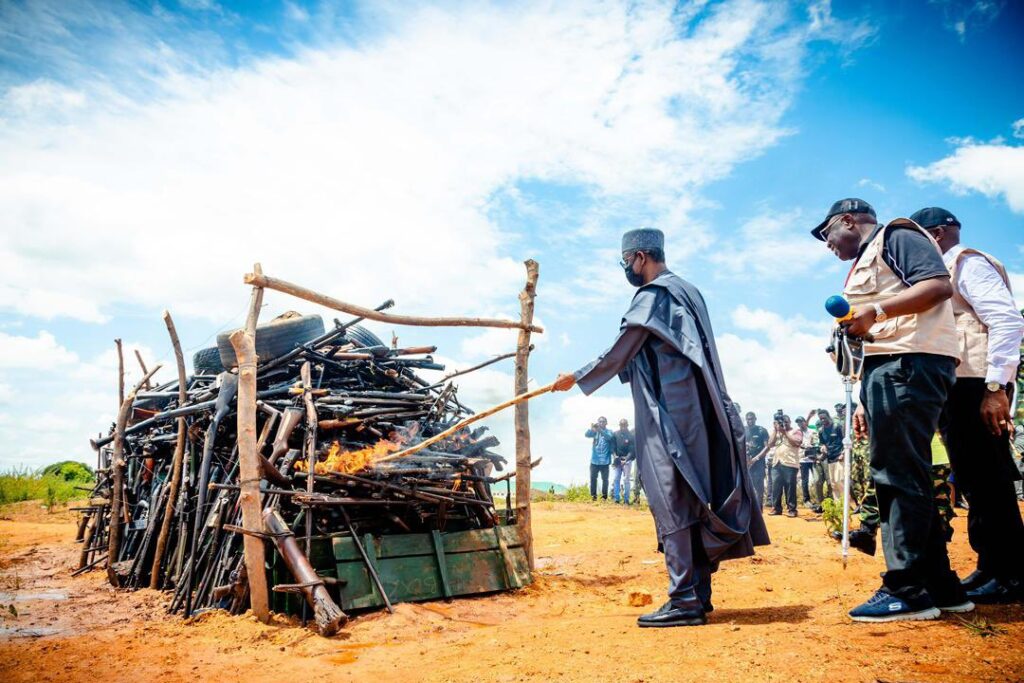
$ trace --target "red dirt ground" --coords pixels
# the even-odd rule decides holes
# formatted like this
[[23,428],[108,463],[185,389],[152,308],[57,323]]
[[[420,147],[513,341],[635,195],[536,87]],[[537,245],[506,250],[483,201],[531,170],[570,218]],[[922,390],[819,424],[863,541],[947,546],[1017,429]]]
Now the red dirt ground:
[[[836,544],[825,536],[822,523],[803,511],[800,518],[769,517],[774,544],[755,557],[726,563],[715,579],[715,611],[705,628],[637,629],[635,617],[652,607],[629,607],[630,591],[650,591],[657,606],[662,600],[665,577],[649,513],[612,506],[546,502],[534,505],[538,566],[536,583],[518,593],[397,607],[396,615],[378,613],[356,618],[335,638],[325,640],[285,619],[264,626],[248,616],[204,615],[188,623],[163,611],[167,596],[155,592],[117,593],[105,584],[101,571],[73,579],[68,575],[77,557],[71,513],[48,514],[29,503],[6,509],[0,524],[0,606],[14,601],[20,616],[0,620],[0,681],[196,681],[201,680],[294,681],[613,681],[620,683],[647,681],[1024,681],[1024,606],[982,606],[974,616],[994,625],[995,633],[984,637],[952,615],[933,622],[871,625],[851,623],[844,613],[876,589],[883,561],[855,553],[847,570],[842,569]],[[960,516],[950,549],[955,568],[965,574],[974,563]]]

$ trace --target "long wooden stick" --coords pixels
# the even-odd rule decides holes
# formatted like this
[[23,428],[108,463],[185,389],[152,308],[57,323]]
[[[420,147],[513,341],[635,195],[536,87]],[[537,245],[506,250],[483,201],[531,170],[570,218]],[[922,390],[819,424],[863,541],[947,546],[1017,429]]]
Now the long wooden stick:
[[[259,533],[264,532],[264,525],[259,485],[261,474],[256,431],[257,356],[255,348],[255,329],[262,303],[263,289],[254,285],[245,328],[234,331],[229,338],[234,349],[238,363],[237,431],[240,495],[243,529]],[[249,586],[250,603],[254,616],[263,623],[269,623],[269,601],[264,563],[265,551],[262,537],[247,533],[243,537],[244,558]],[[253,266],[256,273],[261,273],[260,263]]]
[[118,359],[118,409],[120,409],[124,402],[124,362],[123,355],[122,340],[118,338],[114,340],[117,351]]
[[[171,485],[157,541],[150,577],[150,588],[158,589],[160,585],[162,559],[169,536],[174,509],[178,496],[182,474],[182,464],[184,456],[186,433],[186,422],[184,417],[179,417],[177,421],[176,445],[172,463],[172,474]],[[170,313],[166,309],[162,315],[170,337],[176,360],[179,387],[178,396],[178,407],[184,406],[187,399],[187,382],[183,355],[179,339]]]
[[555,388],[553,383],[516,397],[465,419],[440,433],[413,446],[376,460],[373,464],[397,459],[417,452],[427,447],[452,436],[467,426],[490,416],[507,408],[521,403],[550,392]]
[[[110,526],[108,541],[108,554],[107,573],[109,582],[116,588],[121,584],[113,567],[118,556],[124,522],[123,515],[123,498],[125,458],[124,453],[125,428],[137,393],[141,388],[162,366],[157,365],[143,377],[124,399],[120,407],[115,425],[112,462],[113,480]],[[120,340],[116,340],[120,350]]]
[[[524,549],[530,569],[534,569],[534,557],[532,543],[532,526],[530,500],[531,492],[531,439],[529,423],[529,406],[527,402],[516,403],[514,419],[516,459],[516,514],[517,524],[522,531]],[[539,274],[539,264],[531,259],[525,262],[527,277],[523,291],[519,294],[522,327],[518,335],[518,339],[514,375],[514,386],[516,395],[526,394],[528,387],[528,371],[530,351],[530,328],[533,320],[537,281]]]
[[[286,293],[322,306],[372,320],[399,325],[424,326],[491,327],[510,329],[520,329],[523,325],[522,321],[460,317],[426,317],[385,314],[324,295],[292,283],[258,273],[249,273],[244,276],[244,283]],[[543,333],[543,328],[530,324],[529,331]]]
[[[147,368],[144,362],[140,352],[138,349],[134,349],[134,353],[137,360],[144,375],[148,372]],[[151,388],[151,383],[147,382],[145,386],[147,390]]]

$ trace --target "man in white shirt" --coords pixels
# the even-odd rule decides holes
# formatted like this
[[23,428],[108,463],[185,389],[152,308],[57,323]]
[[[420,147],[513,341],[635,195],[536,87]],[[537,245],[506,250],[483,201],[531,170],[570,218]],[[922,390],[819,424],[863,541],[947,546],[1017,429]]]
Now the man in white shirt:
[[1024,334],[1024,319],[1016,306],[1004,266],[992,256],[960,245],[960,223],[952,213],[937,207],[922,209],[910,217],[937,239],[954,286],[953,308],[961,349],[956,382],[950,393],[940,424],[959,491],[969,503],[968,533],[971,546],[978,554],[977,570],[962,581],[970,599],[977,603],[1020,602],[1024,597],[1024,568],[1018,558],[1024,545],[1024,526],[1016,500],[1014,482],[1020,478],[1010,454],[1009,441],[1012,430],[1011,400]]

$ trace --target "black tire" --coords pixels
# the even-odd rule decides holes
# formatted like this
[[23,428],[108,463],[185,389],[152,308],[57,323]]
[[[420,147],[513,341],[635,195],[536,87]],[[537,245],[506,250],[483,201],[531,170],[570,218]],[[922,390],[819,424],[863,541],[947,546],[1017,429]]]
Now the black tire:
[[354,342],[358,345],[364,347],[384,346],[390,348],[378,337],[373,333],[364,327],[358,325],[354,325],[346,329],[345,337],[350,341]]
[[[309,341],[324,334],[325,329],[322,318],[317,315],[304,316],[278,319],[257,327],[255,344],[256,352],[260,362],[266,362],[280,356]],[[218,333],[217,340],[220,360],[225,368],[232,368],[238,365],[234,350],[229,339],[234,330]]]
[[196,352],[193,357],[193,374],[214,375],[219,374],[225,370],[221,360],[219,347],[209,347]]

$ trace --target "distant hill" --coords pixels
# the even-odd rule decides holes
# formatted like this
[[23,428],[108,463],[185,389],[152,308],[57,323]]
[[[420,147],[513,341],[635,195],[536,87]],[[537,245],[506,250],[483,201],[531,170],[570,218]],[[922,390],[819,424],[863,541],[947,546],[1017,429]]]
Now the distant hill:
[[544,481],[531,481],[531,489],[547,492],[553,487],[555,493],[563,493],[567,490],[566,486],[554,482]]
[[[553,486],[555,494],[560,494],[567,491],[567,486],[549,481],[531,481],[531,490],[542,491],[548,493]],[[506,488],[505,482],[496,484],[492,484],[492,491],[495,495],[504,496]],[[514,495],[515,484],[513,479],[511,487]]]

